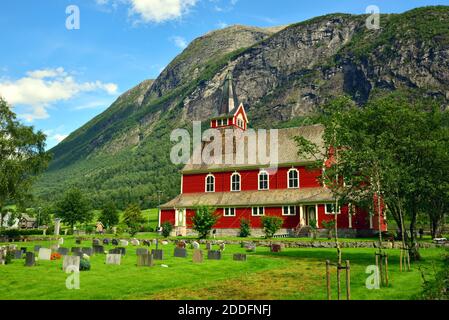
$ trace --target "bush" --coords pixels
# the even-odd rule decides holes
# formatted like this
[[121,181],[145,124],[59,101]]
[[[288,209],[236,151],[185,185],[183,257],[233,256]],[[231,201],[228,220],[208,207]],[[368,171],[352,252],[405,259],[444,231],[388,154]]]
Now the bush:
[[154,232],[154,228],[150,227],[152,226],[147,225],[144,225],[140,226],[140,228],[139,232],[146,232],[146,233],[150,232]]
[[193,230],[198,231],[200,239],[204,239],[208,237],[213,227],[217,222],[220,216],[215,213],[215,208],[204,206],[199,207],[195,210],[195,214],[192,219],[193,226]]
[[5,264],[11,264],[13,259],[13,253],[10,251],[8,251],[5,256]]
[[431,300],[449,300],[449,250],[446,251],[443,257],[443,267],[439,271],[435,273],[433,279],[427,280],[423,272],[420,267],[420,269],[424,283],[423,284],[423,289],[421,295],[418,299]]
[[90,261],[89,261],[85,259],[81,259],[80,262],[80,266],[79,270],[82,271],[88,271],[92,268],[91,267]]
[[266,216],[261,219],[264,232],[266,236],[266,238],[272,238],[281,228],[283,224],[283,220],[279,217],[271,216]]
[[250,221],[246,219],[241,219],[240,222],[240,237],[241,237],[245,238],[250,236],[251,234],[251,232]]
[[168,238],[170,235],[174,227],[170,222],[165,222],[161,225],[162,229],[162,235],[166,238]]
[[39,235],[43,235],[43,230],[35,229],[24,230],[14,229],[10,229],[8,230],[4,230],[0,231],[0,236],[3,237],[13,238],[17,238],[21,236]]

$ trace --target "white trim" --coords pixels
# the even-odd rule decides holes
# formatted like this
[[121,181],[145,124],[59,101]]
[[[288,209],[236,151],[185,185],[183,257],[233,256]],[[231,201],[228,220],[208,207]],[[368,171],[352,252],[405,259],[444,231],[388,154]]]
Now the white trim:
[[[223,208],[223,216],[226,217],[236,217],[237,209],[238,208]],[[226,210],[233,210],[234,212],[234,214],[232,215],[226,215]]]
[[[300,175],[299,170],[295,168],[292,168],[288,170],[287,175],[287,188],[290,189],[299,189],[300,187]],[[297,187],[290,187],[290,172],[293,172],[291,171],[296,171],[297,175],[297,179],[298,185]]]
[[[295,206],[282,206],[282,216],[297,216],[297,207]],[[284,209],[284,208],[288,208],[288,212],[286,215]],[[292,215],[291,211],[292,207],[294,209]]]
[[[241,191],[242,183],[242,178],[240,173],[236,172],[235,172],[231,175],[230,180],[230,191],[233,192],[239,192]],[[239,177],[239,189],[237,190],[233,190],[233,177],[235,176],[238,175]]]
[[303,226],[306,224],[305,220],[304,211],[305,211],[304,209],[304,205],[300,205],[300,225]]
[[[270,178],[269,173],[265,170],[260,170],[258,176],[258,189],[259,191],[263,191],[270,190]],[[260,186],[260,178],[262,174],[266,174],[267,176],[267,189],[261,189]]]
[[[325,214],[328,215],[333,215],[336,213],[334,212],[330,212],[327,210],[327,206],[330,205],[336,206],[335,205],[335,203],[326,203],[324,204],[325,208]],[[339,214],[337,215],[341,214],[341,207],[339,207],[338,210],[337,214]]]
[[[251,209],[251,215],[254,217],[258,217],[265,216],[265,207],[253,207]],[[255,216],[254,212],[254,209],[257,208],[258,215],[257,213]],[[263,214],[261,215],[260,216],[259,212],[261,208],[262,208]]]
[[319,211],[319,206],[320,205],[316,204],[315,209],[316,221],[316,225],[318,229],[320,227],[319,218],[319,214],[318,209]]
[[352,228],[352,214],[353,206],[350,202],[350,204],[348,204],[348,225],[351,230]]
[[[216,179],[214,175],[212,174],[208,174],[205,178],[205,192],[208,193],[214,193],[216,188],[215,189],[216,183],[215,184],[216,180]],[[211,177],[213,178],[213,191],[208,191],[208,178]]]
[[158,228],[162,227],[161,226],[161,213],[162,211],[160,207],[158,210]]
[[183,193],[183,181],[184,183],[183,179],[184,181],[183,176],[184,176],[182,173],[181,178],[181,191],[180,189],[181,193],[182,195]]

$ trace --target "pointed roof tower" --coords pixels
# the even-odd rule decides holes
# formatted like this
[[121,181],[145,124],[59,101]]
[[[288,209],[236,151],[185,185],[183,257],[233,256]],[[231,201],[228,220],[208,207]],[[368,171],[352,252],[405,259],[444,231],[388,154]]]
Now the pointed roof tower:
[[234,86],[232,73],[229,71],[224,81],[222,88],[222,93],[220,101],[219,108],[220,115],[228,115],[232,114],[239,105]]

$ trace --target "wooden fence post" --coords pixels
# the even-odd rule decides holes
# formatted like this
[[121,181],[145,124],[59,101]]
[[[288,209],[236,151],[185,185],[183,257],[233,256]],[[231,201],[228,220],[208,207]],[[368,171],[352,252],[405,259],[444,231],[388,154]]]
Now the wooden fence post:
[[385,254],[385,275],[386,285],[388,288],[389,284],[388,268],[388,254]]
[[347,300],[351,300],[350,285],[350,264],[349,260],[346,260],[346,286]]
[[337,265],[337,292],[338,300],[342,299],[341,298],[341,265],[339,262]]
[[326,276],[327,292],[327,296],[328,300],[331,300],[331,283],[330,266],[330,262],[328,259],[326,262]]

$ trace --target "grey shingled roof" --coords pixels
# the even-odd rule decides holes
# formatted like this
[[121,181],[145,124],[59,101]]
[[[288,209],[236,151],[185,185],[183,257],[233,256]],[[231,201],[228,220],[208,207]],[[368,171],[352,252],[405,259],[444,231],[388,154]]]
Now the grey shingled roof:
[[182,194],[169,202],[161,206],[161,209],[186,208],[193,208],[202,205],[217,207],[241,207],[264,206],[273,206],[294,205],[302,203],[322,203],[334,201],[332,195],[327,188],[283,189],[260,191],[225,192],[219,193],[202,193]]
[[[233,145],[232,140],[227,143],[225,137],[226,135],[225,130],[220,130],[223,138],[222,157],[222,164],[193,163],[192,158],[183,170],[184,174],[202,173],[226,171],[240,169],[249,169],[254,168],[267,167],[267,165],[259,161],[259,150],[256,148],[255,152],[251,152],[250,157],[255,153],[256,162],[253,162],[248,156],[248,139],[244,137],[245,132],[239,129],[233,131],[237,141],[244,141],[245,147],[245,155],[243,161],[237,161],[235,155],[236,151]],[[296,136],[301,136],[309,140],[323,148],[323,144],[322,135],[325,127],[321,125],[307,126],[281,129],[277,130],[278,138],[277,150],[278,156],[278,166],[287,166],[295,164],[304,164],[309,163],[315,159],[298,155],[298,148],[295,139]],[[270,131],[267,129],[267,144],[270,144]],[[225,161],[232,153],[232,160],[230,164]],[[258,137],[261,132],[256,130],[256,134]],[[203,143],[202,151],[207,144]],[[234,129],[228,129],[229,132]]]

